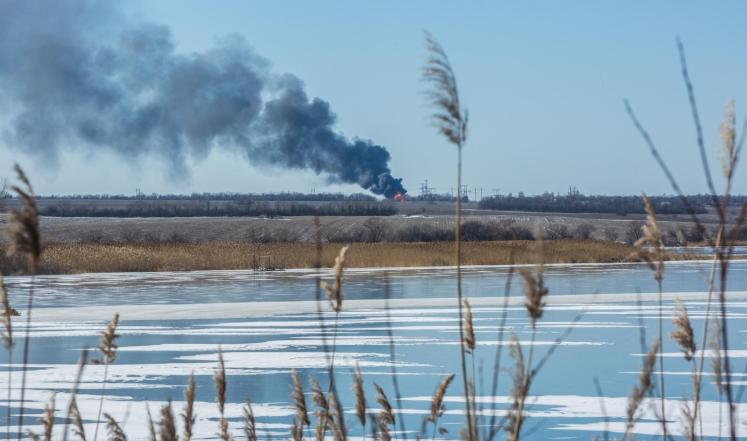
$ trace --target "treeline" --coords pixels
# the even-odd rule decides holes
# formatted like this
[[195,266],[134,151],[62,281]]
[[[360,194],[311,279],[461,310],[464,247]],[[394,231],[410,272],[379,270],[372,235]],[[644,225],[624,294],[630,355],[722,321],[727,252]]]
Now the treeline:
[[233,217],[241,216],[258,217],[313,216],[387,216],[398,213],[396,206],[388,201],[376,202],[349,201],[330,204],[318,204],[291,202],[260,202],[254,201],[213,203],[206,201],[167,202],[163,201],[138,201],[127,204],[108,205],[91,203],[68,203],[62,202],[54,204],[44,204],[39,207],[40,214],[44,216],[69,217],[119,217],[123,218],[140,217]]
[[[629,214],[640,214],[645,212],[641,196],[598,196],[573,193],[566,195],[548,193],[541,195],[527,196],[519,192],[519,196],[507,195],[492,196],[483,199],[477,204],[480,209],[507,211],[550,212],[563,213],[596,213],[615,214],[623,216]],[[708,207],[712,205],[713,199],[708,195],[692,195],[687,197],[689,207],[677,196],[650,196],[649,198],[657,214],[687,214],[691,208],[695,213],[705,213]],[[743,195],[729,200],[732,205],[743,203],[745,199]]]
[[306,193],[290,192],[268,193],[242,193],[222,192],[214,193],[204,192],[206,193],[178,194],[164,194],[154,193],[150,194],[138,193],[134,195],[89,194],[57,195],[43,195],[38,197],[42,199],[79,200],[154,200],[161,201],[165,200],[184,201],[196,200],[231,201],[284,201],[335,202],[356,201],[373,202],[377,199],[369,194],[357,193],[347,195],[340,193]]

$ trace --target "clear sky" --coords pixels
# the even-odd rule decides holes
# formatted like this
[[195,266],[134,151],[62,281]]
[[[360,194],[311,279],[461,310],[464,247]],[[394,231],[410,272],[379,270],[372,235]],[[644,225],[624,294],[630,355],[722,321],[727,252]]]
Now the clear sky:
[[[629,98],[687,192],[703,192],[704,186],[686,94],[680,74],[675,41],[677,35],[685,42],[713,169],[718,172],[719,126],[728,97],[735,98],[738,117],[747,106],[747,58],[745,54],[747,2],[645,1],[610,2],[594,1],[349,1],[145,0],[124,5],[124,13],[142,20],[168,25],[181,52],[207,51],[219,37],[234,33],[242,35],[258,53],[272,62],[272,71],[293,73],[305,82],[308,93],[328,101],[338,118],[337,129],[348,136],[372,140],[390,149],[392,171],[414,195],[425,179],[439,192],[448,191],[454,185],[456,152],[429,125],[418,71],[424,60],[423,30],[428,30],[443,44],[456,70],[463,101],[470,114],[469,138],[464,150],[464,182],[471,187],[532,194],[547,191],[564,192],[572,185],[585,193],[608,194],[666,193],[671,192],[623,110],[622,99]],[[9,175],[13,161],[26,166],[40,193],[95,193],[172,192],[231,191],[244,192],[330,190],[357,191],[355,186],[328,186],[323,175],[253,165],[232,153],[218,150],[191,165],[191,178],[171,180],[158,160],[129,163],[112,154],[78,149],[64,155],[57,167],[42,166],[4,141],[0,147],[1,174]],[[747,192],[747,172],[737,173],[737,192]]]

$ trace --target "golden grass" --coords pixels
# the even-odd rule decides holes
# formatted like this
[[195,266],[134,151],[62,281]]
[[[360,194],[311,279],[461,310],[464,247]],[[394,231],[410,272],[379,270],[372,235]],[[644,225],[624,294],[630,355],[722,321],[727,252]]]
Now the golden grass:
[[[281,243],[260,245],[235,242],[213,242],[209,243],[98,244],[90,243],[68,244],[50,244],[46,246],[40,262],[40,272],[51,274],[58,273],[160,271],[212,270],[217,269],[250,269],[254,258],[266,265],[282,268],[314,268],[317,245],[310,243]],[[346,260],[346,267],[388,267],[445,266],[454,264],[453,242],[434,242],[430,243],[368,243],[351,245]],[[558,240],[544,243],[544,254],[546,263],[624,262],[634,249],[630,246],[602,241]],[[506,241],[502,242],[463,242],[463,264],[472,265],[507,264],[512,263],[534,263],[533,241]],[[324,244],[322,248],[322,266],[333,267],[342,244]],[[11,268],[12,264],[1,256],[0,267]],[[676,260],[684,256],[670,256]]]

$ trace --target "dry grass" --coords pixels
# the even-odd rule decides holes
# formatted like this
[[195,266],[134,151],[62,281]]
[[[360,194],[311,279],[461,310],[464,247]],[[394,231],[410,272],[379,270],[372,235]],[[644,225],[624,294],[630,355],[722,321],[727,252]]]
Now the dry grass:
[[[50,244],[46,246],[40,264],[39,272],[48,274],[63,273],[205,270],[251,268],[254,255],[263,263],[278,268],[314,268],[316,255],[316,245],[308,243],[267,244],[261,245],[233,242],[215,242],[211,243],[99,244]],[[453,242],[431,242],[427,243],[395,243],[351,244],[346,260],[346,267],[390,267],[445,266],[454,264]],[[601,241],[560,240],[545,242],[544,256],[547,263],[624,262],[634,249],[626,245]],[[521,263],[534,263],[533,241],[503,241],[499,242],[463,242],[463,264],[474,265]],[[322,248],[322,266],[333,268],[341,246],[336,244],[324,244]],[[6,257],[0,257],[0,269],[10,270],[15,266]],[[672,255],[670,259],[684,259],[686,256]]]

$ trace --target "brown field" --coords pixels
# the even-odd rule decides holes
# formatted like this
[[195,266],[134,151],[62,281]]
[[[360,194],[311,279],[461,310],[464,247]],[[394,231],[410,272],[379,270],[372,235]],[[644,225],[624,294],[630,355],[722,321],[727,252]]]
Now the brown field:
[[[307,243],[278,243],[261,245],[237,242],[213,242],[209,243],[165,243],[147,244],[135,243],[119,244],[63,243],[46,245],[41,262],[41,272],[49,274],[58,273],[207,270],[216,269],[249,269],[255,266],[275,268],[313,268],[315,263],[316,245]],[[363,243],[350,245],[346,267],[386,267],[443,266],[453,264],[454,243],[446,242],[425,243]],[[624,262],[633,250],[630,246],[601,241],[558,240],[544,242],[545,261],[549,263]],[[463,264],[470,265],[530,263],[535,262],[532,241],[507,241],[503,242],[463,242]],[[330,267],[340,248],[340,244],[324,244],[322,248],[322,266]],[[7,269],[15,265],[1,258],[0,267]]]

